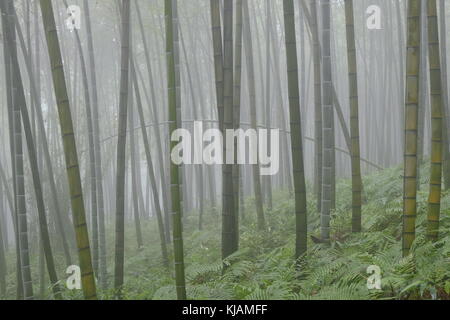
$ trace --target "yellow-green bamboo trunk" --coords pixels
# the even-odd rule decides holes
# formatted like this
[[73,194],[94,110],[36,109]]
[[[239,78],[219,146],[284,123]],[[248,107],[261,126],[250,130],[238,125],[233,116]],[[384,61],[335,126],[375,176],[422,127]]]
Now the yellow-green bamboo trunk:
[[443,141],[443,109],[441,77],[440,45],[439,40],[439,32],[436,0],[428,0],[428,30],[429,52],[430,78],[431,110],[431,127],[432,133],[431,148],[430,189],[428,203],[428,214],[427,237],[434,241],[438,239],[440,209],[442,182]]
[[[179,166],[172,162],[170,163],[170,182],[171,188],[172,214],[174,256],[176,288],[178,300],[186,300],[186,294],[183,247],[182,224],[181,189],[179,176],[180,174]],[[169,137],[177,128],[177,91],[176,82],[175,59],[173,12],[173,0],[165,0],[166,47],[168,94],[169,122]],[[177,145],[177,141],[171,141],[171,150]]]
[[358,70],[357,66],[356,43],[355,37],[354,16],[353,0],[346,0],[345,3],[346,28],[348,61],[349,83],[350,111],[350,124],[351,146],[351,158],[352,180],[352,232],[361,232],[362,179],[361,174],[359,128],[359,114],[358,91],[358,78],[357,74]]
[[419,93],[419,69],[420,65],[421,21],[421,0],[409,0],[408,5],[407,30],[406,87],[405,114],[405,135],[404,158],[404,200],[403,219],[402,242],[402,248],[403,256],[408,256],[412,244],[415,239],[415,225],[417,209],[417,205],[416,201],[417,195],[417,174],[418,160],[417,156],[418,148],[418,115]]
[[[92,253],[94,273],[98,276],[98,239],[97,190],[97,183],[95,161],[94,129],[93,128],[92,113],[91,98],[89,92],[89,86],[86,63],[78,30],[75,30],[75,37],[77,48],[79,54],[81,70],[86,114],[86,123],[88,139],[89,157],[89,170],[91,186],[91,214],[92,248]],[[66,0],[63,0],[64,5],[67,9],[68,5]]]
[[73,220],[81,270],[81,279],[83,291],[85,299],[96,299],[96,285],[92,265],[88,231],[86,221],[85,211],[80,173],[78,162],[78,157],[71,113],[64,73],[60,48],[51,0],[40,0],[41,11],[46,34],[47,46],[51,65],[54,89],[57,102],[62,137],[68,178],[71,201]]
[[291,144],[295,198],[296,234],[296,259],[306,253],[307,249],[307,215],[306,188],[303,157],[303,145],[300,108],[298,66],[295,25],[295,13],[293,0],[283,0],[285,38],[288,82],[290,119],[291,139]]

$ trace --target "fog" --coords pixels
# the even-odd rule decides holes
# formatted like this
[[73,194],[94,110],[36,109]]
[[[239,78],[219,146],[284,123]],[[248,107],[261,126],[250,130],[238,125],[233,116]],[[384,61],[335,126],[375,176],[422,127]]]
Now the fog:
[[[222,273],[231,275],[234,263],[257,260],[270,249],[289,250],[289,260],[307,263],[316,246],[328,248],[362,231],[376,234],[369,216],[398,202],[396,226],[401,226],[392,236],[400,257],[408,255],[415,239],[415,217],[423,212],[424,235],[436,240],[440,213],[448,216],[448,191],[450,180],[447,51],[449,9],[446,1],[394,0],[116,0],[2,0],[1,5],[0,63],[0,299],[155,299],[216,298],[213,292],[229,280],[203,281],[209,290],[197,295],[201,265],[217,264]],[[144,277],[155,277],[151,293],[138,287]],[[308,297],[307,289],[291,290],[302,298]],[[375,192],[395,180],[397,184],[379,194]],[[239,258],[242,250],[256,250],[246,258]],[[245,299],[237,294],[222,299]],[[442,225],[439,239],[448,235]],[[266,290],[261,281],[255,280],[259,289]],[[230,283],[240,283],[237,275]]]

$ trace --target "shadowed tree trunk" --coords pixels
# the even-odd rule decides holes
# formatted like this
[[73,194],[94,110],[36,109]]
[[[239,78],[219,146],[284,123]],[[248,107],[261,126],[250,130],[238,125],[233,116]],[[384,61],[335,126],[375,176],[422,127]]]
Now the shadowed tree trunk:
[[121,17],[121,34],[121,67],[120,90],[119,113],[118,141],[117,148],[116,194],[116,212],[115,231],[116,235],[115,244],[115,268],[114,285],[117,297],[121,299],[121,294],[124,278],[124,246],[125,242],[124,235],[125,205],[125,189],[126,157],[126,145],[128,105],[129,71],[130,15],[130,0],[122,0]]
[[358,76],[356,45],[354,21],[354,17],[353,0],[345,0],[345,6],[346,24],[347,46],[349,81],[350,113],[351,148],[352,192],[352,232],[361,232],[361,216],[362,194],[361,161],[360,163],[360,143],[359,138],[360,134],[359,125]]
[[299,87],[298,62],[297,55],[294,5],[293,0],[283,0],[285,39],[287,64],[288,86],[289,102],[291,137],[291,144],[294,184],[295,200],[296,234],[295,256],[296,260],[307,252],[307,215],[306,188],[303,157],[303,145],[300,108]]
[[[177,296],[178,300],[186,300],[186,290],[185,279],[184,262],[182,224],[182,208],[181,204],[182,200],[181,192],[180,177],[181,172],[180,167],[171,160],[170,171],[171,199],[172,201],[172,224],[174,252],[175,274]],[[177,113],[179,106],[177,106],[177,94],[175,60],[175,51],[176,51],[174,38],[173,9],[173,0],[164,0],[165,7],[166,45],[167,80],[168,98],[170,137],[177,128],[181,115]],[[177,143],[176,141],[171,141],[171,146],[170,150],[173,150]]]
[[[233,94],[234,90],[233,83],[233,10],[233,4],[232,0],[225,0],[224,7],[224,56],[223,71],[224,87],[223,131],[233,129]],[[236,251],[237,249],[235,230],[236,225],[235,221],[236,217],[234,209],[235,204],[234,200],[232,170],[233,165],[224,163],[222,166],[222,174],[223,178],[222,183],[222,259],[224,259]],[[235,141],[228,141],[228,136],[224,134],[223,149],[223,157],[225,161],[227,153],[230,151],[226,144],[231,144]]]

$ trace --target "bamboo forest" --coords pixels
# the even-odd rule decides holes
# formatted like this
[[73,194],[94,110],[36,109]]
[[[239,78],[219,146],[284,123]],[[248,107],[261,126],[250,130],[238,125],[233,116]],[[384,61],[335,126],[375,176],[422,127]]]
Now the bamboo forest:
[[450,300],[450,132],[449,79],[450,1],[444,0],[0,0],[0,300],[257,300]]

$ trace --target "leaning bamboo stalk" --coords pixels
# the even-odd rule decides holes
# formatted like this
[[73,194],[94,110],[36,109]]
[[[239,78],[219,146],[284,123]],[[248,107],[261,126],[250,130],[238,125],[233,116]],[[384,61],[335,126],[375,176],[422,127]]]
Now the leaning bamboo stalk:
[[[43,116],[41,108],[38,108],[35,113],[38,127],[38,131],[41,137],[42,146],[50,187],[52,194],[57,194],[57,191],[53,168],[48,144],[48,140],[45,131]],[[52,197],[55,223],[57,231],[60,236],[65,257],[66,264],[71,266],[72,262],[67,236],[64,230],[64,220],[68,221],[67,216],[63,216],[62,212],[60,209],[60,202],[58,197]],[[31,53],[27,50],[22,32],[16,15],[14,15],[17,34],[22,53],[24,56],[25,65],[30,79],[34,79],[35,72],[33,70],[31,63]],[[40,93],[37,86],[34,81],[29,81],[30,85],[31,97],[35,105],[40,105]],[[66,219],[62,218],[66,217]]]
[[[37,208],[40,234],[44,252],[47,267],[54,294],[57,299],[62,299],[58,282],[48,229],[44,200],[35,145],[30,118],[28,112],[18,58],[17,57],[17,46],[11,36],[10,36],[14,29],[5,32],[8,37],[8,40],[10,47],[9,51],[13,69],[13,81],[16,85],[16,102],[19,106],[20,110],[20,114],[23,124],[31,170]],[[12,5],[10,14],[13,20],[15,16],[15,9]],[[11,29],[15,26],[14,22],[10,25]]]
[[151,153],[147,130],[144,124],[144,115],[141,98],[136,73],[136,69],[132,57],[131,66],[131,72],[132,80],[134,84],[134,88],[136,97],[136,104],[139,116],[140,125],[143,138],[144,149],[145,151],[147,163],[147,168],[151,185],[151,188],[157,220],[160,239],[161,245],[161,249],[164,266],[168,268],[168,258],[166,241],[164,232],[165,232],[160,200],[157,184],[154,172],[154,167],[152,158]]
[[9,80],[11,88],[12,99],[9,105],[9,118],[12,136],[13,166],[13,171],[15,198],[16,222],[17,230],[16,230],[18,246],[18,271],[18,286],[22,286],[18,291],[18,295],[27,300],[33,299],[33,292],[29,251],[28,228],[28,222],[25,193],[24,168],[23,158],[22,135],[21,113],[19,97],[18,80],[14,75],[17,70],[12,57],[14,55],[13,46],[15,46],[15,25],[13,17],[14,3],[11,1],[1,2],[3,30],[7,37],[7,43],[9,59],[8,60],[10,76]]
[[47,47],[51,65],[54,89],[57,102],[62,137],[65,156],[66,167],[69,185],[69,189],[71,200],[72,212],[80,264],[82,286],[85,299],[97,299],[96,286],[93,272],[88,231],[86,221],[85,211],[77,150],[75,139],[71,112],[64,72],[60,47],[59,43],[51,0],[40,0],[40,3],[44,26],[46,33]]
[[[93,266],[95,274],[98,275],[99,256],[98,249],[99,251],[98,230],[98,217],[97,194],[97,183],[95,161],[95,154],[94,133],[92,117],[92,108],[91,99],[89,93],[89,85],[86,66],[85,56],[82,49],[81,40],[77,29],[75,31],[75,38],[79,55],[82,77],[85,107],[86,111],[86,122],[89,151],[89,164],[91,188],[91,221],[92,239],[93,245],[92,249],[93,261]],[[67,1],[64,0],[64,4],[67,8]]]

